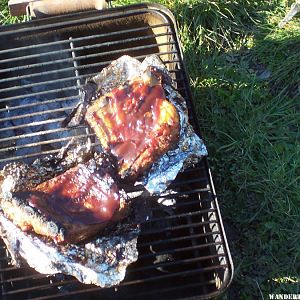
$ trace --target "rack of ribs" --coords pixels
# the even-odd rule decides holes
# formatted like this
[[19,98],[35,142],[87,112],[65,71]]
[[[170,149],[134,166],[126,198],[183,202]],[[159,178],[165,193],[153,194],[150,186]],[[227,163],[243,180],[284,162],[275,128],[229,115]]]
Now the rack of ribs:
[[[1,206],[5,216],[11,220],[24,231],[32,231],[40,235],[51,239],[57,243],[77,243],[95,235],[109,224],[123,217],[126,211],[126,196],[119,188],[113,177],[110,161],[102,155],[98,155],[84,163],[80,163],[64,172],[35,186],[31,179],[38,177],[38,169],[35,170],[35,176],[29,176],[27,171],[31,168],[21,163],[18,168],[14,163],[13,166],[7,165],[4,171],[5,175],[1,187],[2,191]],[[20,182],[24,188],[19,187]]]
[[121,178],[131,181],[144,174],[150,167],[153,163],[170,149],[177,143],[179,136],[180,125],[178,112],[175,107],[166,97],[162,83],[154,68],[148,70],[147,75],[139,79],[133,80],[122,85],[99,97],[88,106],[85,116],[85,119],[99,139],[104,151],[110,153],[117,159],[118,165],[118,172]]

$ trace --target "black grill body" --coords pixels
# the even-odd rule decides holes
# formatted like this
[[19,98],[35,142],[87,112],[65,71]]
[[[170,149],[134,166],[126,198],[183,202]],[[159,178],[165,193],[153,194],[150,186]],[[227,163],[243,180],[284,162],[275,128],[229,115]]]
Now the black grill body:
[[[151,4],[144,4],[100,11],[91,11],[32,21],[26,23],[0,27],[0,168],[9,162],[20,160],[31,162],[36,158],[58,152],[73,136],[82,137],[90,134],[84,126],[78,129],[62,129],[60,123],[77,103],[79,90],[88,78],[98,73],[113,60],[125,54],[141,59],[150,54],[158,54],[171,73],[176,83],[176,88],[186,100],[189,110],[190,122],[199,134],[199,128],[194,109],[187,75],[184,67],[173,15],[162,6]],[[139,260],[128,268],[125,279],[119,286],[111,288],[101,288],[80,283],[72,277],[60,274],[49,276],[37,273],[26,265],[20,268],[13,266],[4,244],[0,248],[0,280],[3,299],[151,299],[206,299],[220,295],[230,283],[233,272],[233,266],[223,227],[209,167],[206,158],[199,163],[179,174],[169,188],[173,193],[162,198],[166,201],[173,200],[168,207],[158,204],[155,197],[144,198],[151,209],[152,219],[142,224],[142,231],[138,240]]]

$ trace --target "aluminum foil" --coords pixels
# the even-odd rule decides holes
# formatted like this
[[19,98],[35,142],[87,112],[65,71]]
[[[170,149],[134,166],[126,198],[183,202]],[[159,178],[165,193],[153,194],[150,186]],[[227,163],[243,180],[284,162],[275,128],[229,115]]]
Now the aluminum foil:
[[42,182],[64,172],[72,166],[91,158],[89,142],[80,143],[76,140],[71,142],[56,155],[38,159],[31,166],[21,162],[7,164],[0,173],[0,235],[3,239],[12,257],[12,264],[19,266],[23,265],[24,260],[37,271],[44,274],[52,274],[61,273],[74,276],[82,283],[106,287],[117,285],[124,279],[127,266],[138,259],[137,240],[140,229],[138,224],[143,221],[144,215],[137,217],[139,208],[134,204],[123,220],[106,228],[100,236],[78,245],[73,244],[57,245],[51,240],[30,232],[24,232],[10,220],[5,217],[4,210],[9,208],[10,206],[24,218],[29,217],[39,220],[46,226],[50,225],[48,231],[58,227],[21,199],[16,198],[15,192],[33,189]]
[[94,284],[101,287],[110,287],[118,284],[124,279],[127,266],[137,260],[138,254],[136,246],[140,227],[127,224],[122,226],[118,231],[110,235],[95,239],[82,245],[57,245],[39,237],[37,235],[23,232],[23,231],[0,213],[0,234],[4,241],[12,257],[13,264],[20,266],[24,258],[30,266],[39,272],[45,274],[51,274],[62,273],[76,277],[81,282],[87,284]]
[[[0,234],[12,255],[13,263],[19,266],[24,258],[31,267],[41,273],[48,274],[62,273],[76,277],[79,281],[88,284],[93,284],[103,287],[117,285],[124,279],[127,266],[138,259],[137,244],[137,239],[139,232],[139,226],[135,225],[144,221],[149,215],[148,210],[142,211],[143,202],[139,198],[131,224],[128,219],[120,224],[117,229],[87,243],[79,245],[57,245],[50,241],[31,233],[24,232],[16,226],[0,212]],[[147,175],[142,180],[142,184],[152,194],[160,194],[164,192],[180,171],[192,163],[198,162],[207,152],[206,148],[202,141],[195,133],[188,121],[187,107],[185,101],[181,96],[172,86],[172,79],[166,68],[157,56],[153,55],[145,58],[142,63],[135,59],[124,55],[88,81],[96,83],[99,94],[104,94],[130,80],[141,77],[149,66],[153,66],[162,71],[167,79],[164,88],[167,99],[175,105],[180,117],[180,132],[179,141],[175,149],[169,151],[153,164]],[[62,157],[57,157],[61,160],[64,156],[69,157],[68,152],[62,151]],[[73,156],[77,159],[78,155],[72,155],[69,163],[73,164]],[[32,165],[41,164],[43,167],[47,159]],[[45,168],[46,175],[53,169]]]
[[98,90],[101,94],[109,93],[112,89],[121,85],[126,81],[142,77],[144,72],[149,66],[153,66],[162,71],[169,80],[170,84],[166,83],[163,85],[167,99],[173,103],[177,109],[180,117],[180,134],[179,141],[176,148],[169,151],[153,164],[147,175],[142,179],[142,183],[147,190],[152,194],[159,194],[166,190],[169,184],[176,178],[177,174],[192,163],[197,163],[202,157],[207,155],[207,150],[203,142],[200,137],[196,135],[192,127],[188,121],[188,113],[186,103],[183,97],[173,88],[171,76],[159,57],[155,55],[147,56],[142,63],[131,57],[125,55],[114,61],[106,68],[102,70],[99,74],[89,80],[97,84]]

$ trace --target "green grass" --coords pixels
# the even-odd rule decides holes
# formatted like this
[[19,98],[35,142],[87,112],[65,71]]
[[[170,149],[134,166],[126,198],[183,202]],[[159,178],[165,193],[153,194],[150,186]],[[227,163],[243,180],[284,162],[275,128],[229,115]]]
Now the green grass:
[[[180,37],[188,70],[202,132],[210,153],[210,162],[223,217],[225,221],[235,266],[235,274],[233,282],[223,299],[268,299],[268,293],[300,293],[300,104],[300,26],[299,15],[283,29],[279,29],[277,25],[288,9],[291,2],[282,0],[272,1],[249,1],[160,0],[159,2],[169,7],[174,13],[178,22]],[[2,24],[15,21],[8,16],[2,1]],[[119,0],[113,5],[121,5],[138,2],[129,0]]]

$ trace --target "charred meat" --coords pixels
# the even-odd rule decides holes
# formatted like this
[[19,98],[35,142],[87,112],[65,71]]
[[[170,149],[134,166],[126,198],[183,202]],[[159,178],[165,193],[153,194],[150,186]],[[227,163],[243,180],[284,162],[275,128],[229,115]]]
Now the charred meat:
[[133,180],[142,175],[157,159],[168,151],[178,140],[180,127],[179,116],[175,107],[171,102],[167,100],[162,84],[160,75],[153,68],[146,71],[141,78],[135,79],[120,86],[101,96],[93,102],[87,109],[85,116],[86,121],[94,131],[99,139],[104,150],[116,157],[118,164],[118,171],[121,178]]
[[[33,171],[32,167],[22,164],[18,166],[15,164],[6,166],[5,171],[6,176],[3,178],[2,187],[1,207],[6,217],[11,220],[24,231],[32,231],[38,234],[52,239],[57,243],[65,243],[67,242],[76,243],[93,236],[105,227],[110,223],[122,217],[126,211],[125,206],[125,194],[121,192],[113,178],[112,173],[111,162],[103,155],[99,155],[84,163],[80,163],[61,174],[56,176],[41,183],[37,184],[39,175],[37,170]],[[14,168],[14,173],[8,174],[10,168]]]

